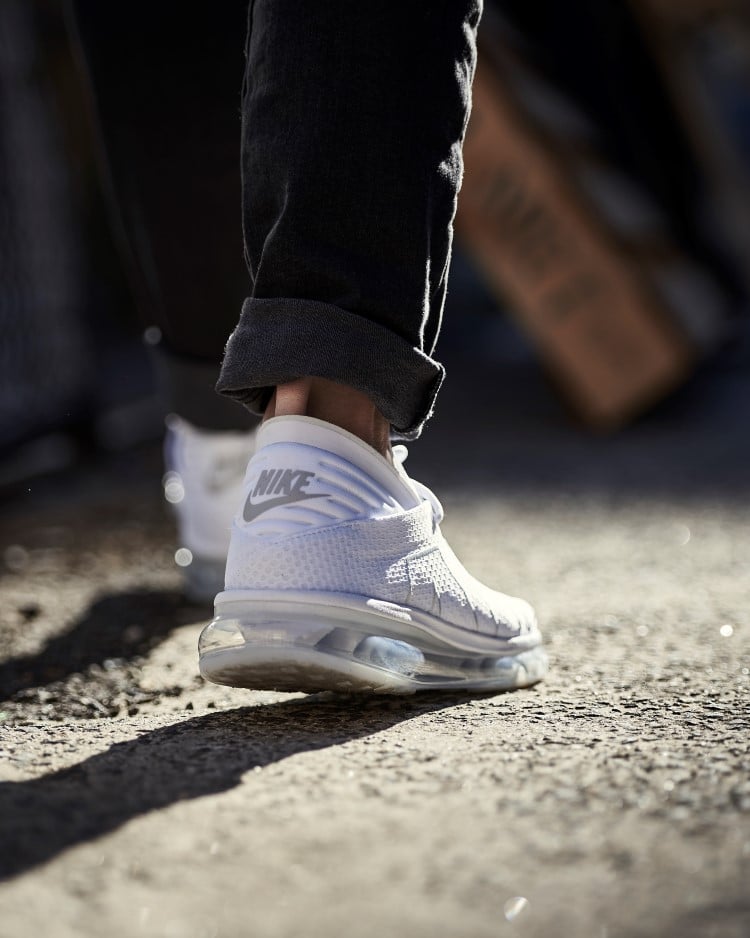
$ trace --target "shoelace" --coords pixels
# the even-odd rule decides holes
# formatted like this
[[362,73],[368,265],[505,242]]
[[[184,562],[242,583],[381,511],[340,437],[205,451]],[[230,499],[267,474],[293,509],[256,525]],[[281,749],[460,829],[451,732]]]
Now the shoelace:
[[[420,496],[431,504],[435,526],[439,525],[442,521],[444,517],[444,510],[442,504],[434,493],[425,485],[409,477],[409,480]],[[398,444],[392,449],[394,461],[406,476],[406,471],[403,465],[408,457],[408,448],[402,444]]]

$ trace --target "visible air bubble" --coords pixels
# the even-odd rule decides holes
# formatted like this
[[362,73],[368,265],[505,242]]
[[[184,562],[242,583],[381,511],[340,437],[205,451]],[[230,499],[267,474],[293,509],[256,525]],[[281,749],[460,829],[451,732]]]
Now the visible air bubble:
[[202,632],[199,641],[199,653],[201,654],[212,651],[241,646],[245,645],[245,638],[236,621],[232,619],[226,621],[218,617]]
[[[438,643],[435,637],[425,632],[422,648],[417,645],[421,637],[410,623],[389,619],[381,612],[359,611],[342,605],[263,601],[231,603],[204,629],[199,642],[202,674],[211,680],[236,686],[284,689],[366,689],[390,693],[408,693],[427,688],[460,688],[480,691],[509,689],[533,684],[545,675],[548,665],[546,654],[539,646],[501,656],[481,654],[470,655],[448,642]],[[387,633],[389,625],[394,631],[411,629],[414,637]]]
[[398,640],[377,636],[370,636],[359,643],[354,652],[354,657],[364,663],[404,675],[418,674],[424,664],[425,658],[421,651],[408,643]]

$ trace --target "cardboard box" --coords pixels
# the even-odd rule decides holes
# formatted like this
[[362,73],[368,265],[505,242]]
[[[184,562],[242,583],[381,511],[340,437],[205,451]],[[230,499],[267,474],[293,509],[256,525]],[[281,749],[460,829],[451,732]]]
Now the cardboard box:
[[464,148],[465,173],[456,218],[457,235],[486,277],[488,284],[514,312],[580,417],[594,428],[609,429],[621,425],[681,383],[689,373],[696,357],[695,349],[643,273],[642,265],[621,244],[576,186],[548,140],[539,135],[515,103],[488,56],[480,51],[472,112]]

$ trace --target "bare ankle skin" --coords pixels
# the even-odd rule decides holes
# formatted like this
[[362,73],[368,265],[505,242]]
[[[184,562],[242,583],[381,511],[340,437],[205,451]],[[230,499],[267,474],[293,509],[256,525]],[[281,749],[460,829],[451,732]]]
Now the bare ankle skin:
[[306,377],[287,383],[278,385],[265,412],[264,419],[281,416],[298,415],[313,417],[336,425],[356,435],[386,458],[391,460],[390,425],[367,395],[353,388],[323,378]]

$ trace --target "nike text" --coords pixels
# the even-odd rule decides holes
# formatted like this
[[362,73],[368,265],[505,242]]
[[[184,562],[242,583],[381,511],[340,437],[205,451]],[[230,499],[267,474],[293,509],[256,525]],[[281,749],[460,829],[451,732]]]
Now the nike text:
[[289,469],[263,469],[260,474],[251,494],[253,498],[274,495],[294,495],[303,493],[314,476],[314,472]]

